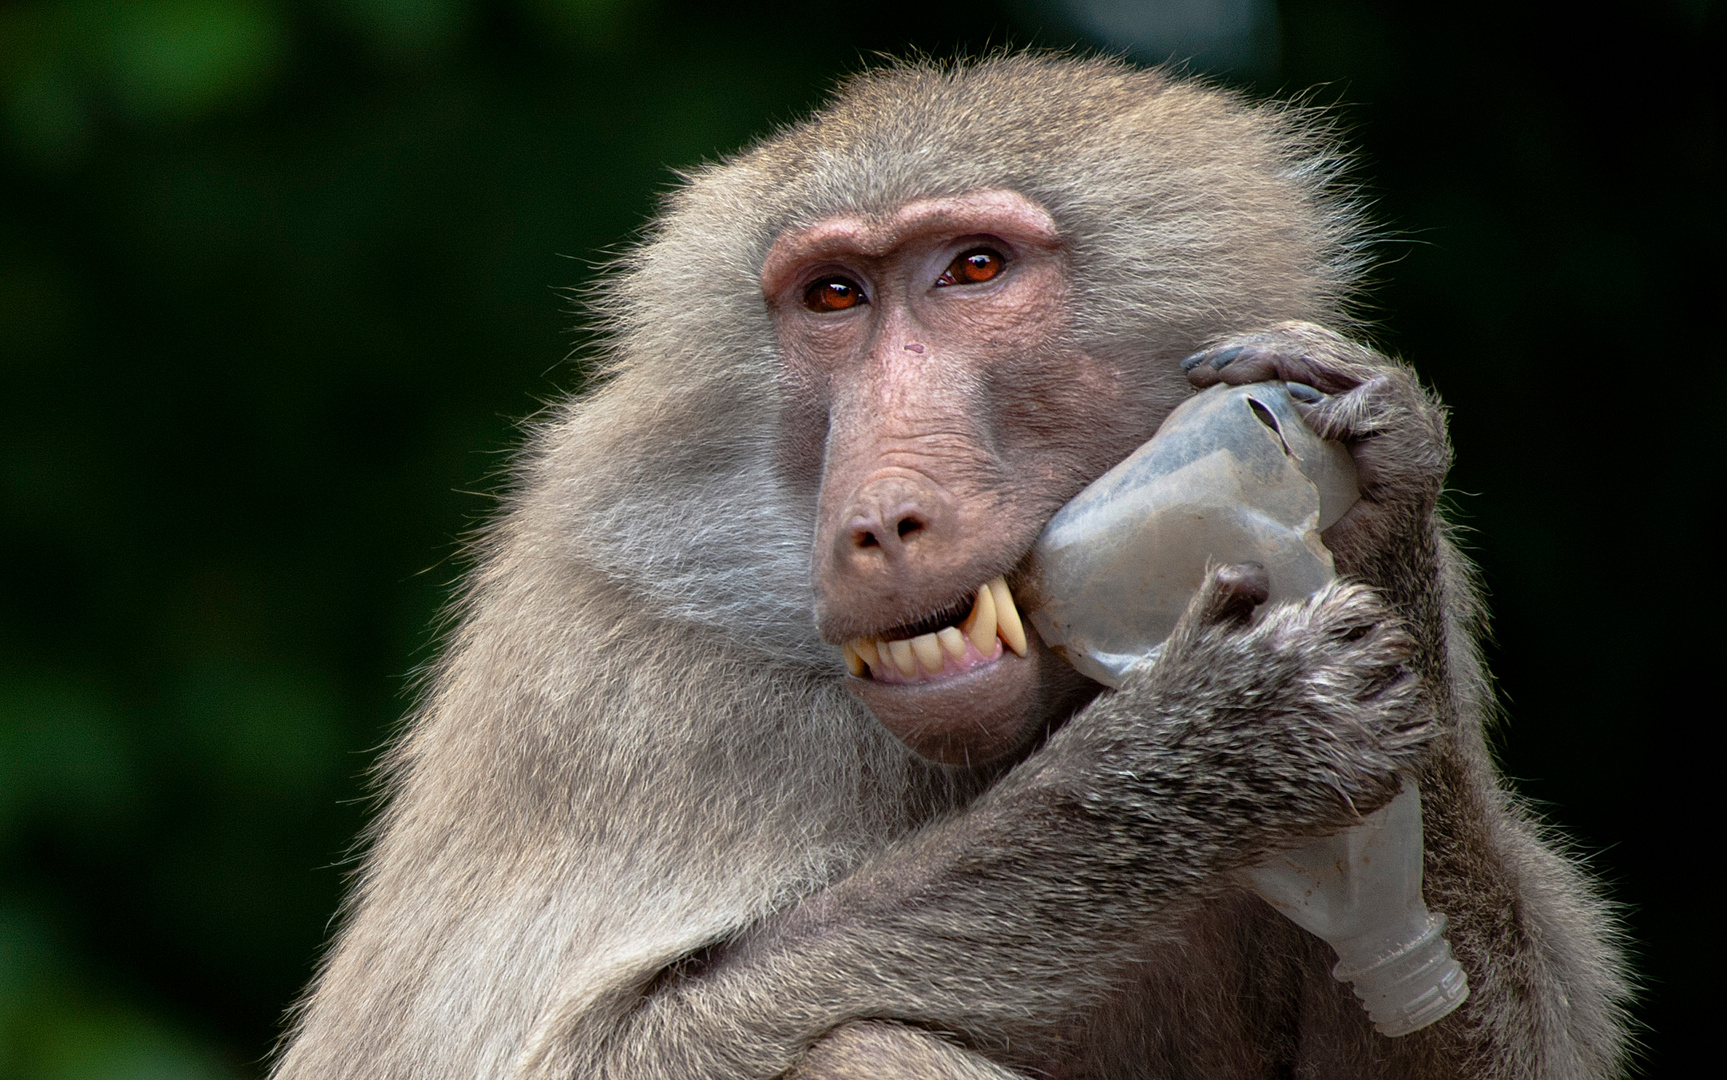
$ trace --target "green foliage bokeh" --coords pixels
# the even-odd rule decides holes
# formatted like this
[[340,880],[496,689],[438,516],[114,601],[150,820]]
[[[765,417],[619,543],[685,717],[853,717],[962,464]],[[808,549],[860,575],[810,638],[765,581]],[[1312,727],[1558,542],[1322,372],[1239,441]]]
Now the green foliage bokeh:
[[[325,938],[367,805],[366,770],[405,709],[460,562],[460,535],[487,516],[521,418],[581,381],[570,354],[581,320],[564,295],[640,227],[677,168],[726,152],[801,112],[875,51],[937,54],[1077,40],[1037,3],[836,5],[615,0],[18,0],[0,6],[0,1079],[254,1076]],[[1308,88],[1341,105],[1380,216],[1402,240],[1382,252],[1379,339],[1412,358],[1455,408],[1458,505],[1499,614],[1494,660],[1511,703],[1502,754],[1524,790],[1580,842],[1633,910],[1652,1064],[1698,1015],[1702,968],[1685,936],[1704,911],[1663,847],[1675,824],[1707,817],[1687,680],[1708,669],[1709,622],[1669,569],[1700,548],[1710,484],[1704,401],[1722,385],[1718,365],[1691,365],[1650,424],[1653,365],[1699,338],[1710,298],[1703,254],[1722,239],[1707,181],[1719,157],[1718,125],[1699,76],[1720,18],[1710,2],[1632,7],[1565,23],[1506,6],[1421,12],[1358,0],[1292,0],[1279,6],[1277,60],[1250,80],[1256,93]]]

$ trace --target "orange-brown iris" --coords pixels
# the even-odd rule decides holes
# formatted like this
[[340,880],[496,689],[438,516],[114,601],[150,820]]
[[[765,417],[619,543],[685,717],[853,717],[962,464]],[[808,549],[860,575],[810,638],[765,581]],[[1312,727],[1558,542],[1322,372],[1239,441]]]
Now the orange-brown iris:
[[976,248],[963,253],[952,262],[938,283],[942,285],[971,284],[986,282],[999,275],[1004,265],[1004,258],[999,252],[988,248]]
[[862,290],[856,283],[846,278],[837,276],[822,279],[809,286],[804,295],[804,305],[812,311],[827,312],[846,310],[864,301]]

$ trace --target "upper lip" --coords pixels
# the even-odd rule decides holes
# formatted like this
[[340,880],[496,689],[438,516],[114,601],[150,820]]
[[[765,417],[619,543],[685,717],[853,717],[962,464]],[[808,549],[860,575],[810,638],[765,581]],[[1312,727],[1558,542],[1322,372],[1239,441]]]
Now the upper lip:
[[931,614],[862,636],[891,640],[896,639],[908,639],[927,633],[935,632],[945,627],[956,625],[966,618],[976,602],[977,587],[973,587],[952,601],[938,608]]

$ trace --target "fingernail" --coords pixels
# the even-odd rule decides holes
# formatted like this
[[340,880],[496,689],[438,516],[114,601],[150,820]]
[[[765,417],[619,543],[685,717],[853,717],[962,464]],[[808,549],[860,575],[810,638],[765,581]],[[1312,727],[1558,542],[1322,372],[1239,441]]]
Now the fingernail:
[[1214,370],[1220,370],[1239,357],[1244,350],[1244,346],[1234,346],[1219,351],[1211,357],[1210,363]]
[[1295,382],[1286,383],[1287,390],[1291,397],[1300,402],[1314,404],[1324,400],[1325,395],[1309,385]]
[[1200,364],[1206,358],[1206,352],[1202,350],[1191,355],[1183,360],[1180,365],[1181,370],[1185,373],[1190,372]]

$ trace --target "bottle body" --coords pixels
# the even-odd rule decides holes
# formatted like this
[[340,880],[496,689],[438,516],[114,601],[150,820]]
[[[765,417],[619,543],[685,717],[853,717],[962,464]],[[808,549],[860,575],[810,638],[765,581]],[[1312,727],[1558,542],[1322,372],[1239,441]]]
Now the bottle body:
[[1334,577],[1332,558],[1318,536],[1358,499],[1353,462],[1345,449],[1310,433],[1281,382],[1241,387],[1216,387],[1190,399],[1172,413],[1153,438],[1056,512],[1035,545],[1032,619],[1044,641],[1090,678],[1116,688],[1126,669],[1147,659],[1168,635],[1211,564],[1255,562],[1267,567],[1274,601],[1305,598]]

